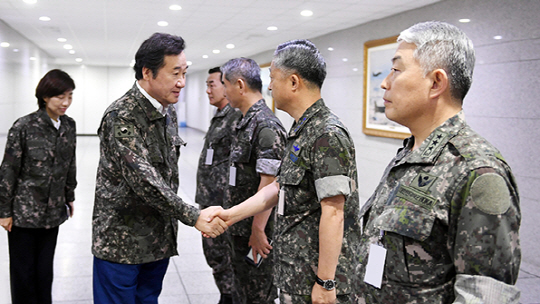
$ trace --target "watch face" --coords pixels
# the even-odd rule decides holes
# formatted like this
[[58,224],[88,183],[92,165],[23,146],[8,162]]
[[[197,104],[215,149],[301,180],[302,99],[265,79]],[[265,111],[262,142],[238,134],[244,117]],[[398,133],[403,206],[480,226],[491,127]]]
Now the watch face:
[[331,280],[326,280],[323,287],[327,290],[333,290],[335,287],[335,281]]

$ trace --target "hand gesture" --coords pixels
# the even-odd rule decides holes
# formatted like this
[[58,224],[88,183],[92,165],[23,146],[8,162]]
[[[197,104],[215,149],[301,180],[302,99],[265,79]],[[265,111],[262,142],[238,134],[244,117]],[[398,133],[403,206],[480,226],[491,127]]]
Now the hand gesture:
[[9,218],[0,218],[0,226],[2,226],[6,231],[11,232],[11,230],[13,222],[12,217],[7,217]]
[[264,231],[264,230],[257,229],[253,228],[248,245],[252,247],[253,259],[256,264],[257,262],[257,254],[261,254],[262,258],[266,258],[272,248],[268,241],[268,239]]
[[68,205],[69,213],[69,217],[73,217],[74,211],[74,202],[69,202]]
[[311,298],[312,296],[312,303],[317,304],[332,304],[336,303],[336,289],[334,288],[333,290],[329,291],[327,290],[322,286],[316,283],[315,283],[313,288]]
[[195,228],[202,232],[206,237],[210,237],[214,238],[218,236],[224,232],[229,226],[220,218],[215,215],[216,214],[223,210],[221,206],[213,206],[205,209],[201,211],[200,215],[195,225]]

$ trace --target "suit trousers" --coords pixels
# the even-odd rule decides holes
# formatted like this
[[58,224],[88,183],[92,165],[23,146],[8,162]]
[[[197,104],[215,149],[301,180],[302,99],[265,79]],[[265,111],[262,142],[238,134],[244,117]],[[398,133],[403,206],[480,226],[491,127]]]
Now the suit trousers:
[[48,304],[52,303],[52,297],[51,293],[53,278],[53,262],[59,227],[47,229],[43,228],[24,228],[12,226],[12,230],[8,234],[8,238],[10,261],[10,275],[12,304]]
[[148,263],[140,264],[123,264],[107,261],[94,257],[93,274],[93,295],[95,304],[157,304],[162,288],[163,281],[169,262],[169,258]]

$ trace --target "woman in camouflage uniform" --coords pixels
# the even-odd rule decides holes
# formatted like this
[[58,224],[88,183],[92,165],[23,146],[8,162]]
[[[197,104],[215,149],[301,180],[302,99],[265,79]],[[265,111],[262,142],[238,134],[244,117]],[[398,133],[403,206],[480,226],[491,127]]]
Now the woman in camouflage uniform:
[[11,294],[13,304],[22,303],[52,303],[51,292],[53,276],[53,260],[59,226],[73,214],[74,190],[76,186],[76,167],[75,156],[76,136],[74,119],[64,115],[72,100],[72,92],[76,86],[68,74],[60,70],[50,70],[40,81],[36,89],[36,95],[39,107],[37,111],[20,118],[15,122],[9,132],[4,156],[0,171],[0,225],[8,231],[10,262]]

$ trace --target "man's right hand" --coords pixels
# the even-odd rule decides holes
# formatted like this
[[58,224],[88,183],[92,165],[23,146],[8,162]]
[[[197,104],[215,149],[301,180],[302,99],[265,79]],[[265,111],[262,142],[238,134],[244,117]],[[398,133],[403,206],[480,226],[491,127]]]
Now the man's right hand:
[[224,232],[228,227],[228,226],[220,217],[211,216],[219,212],[220,210],[224,210],[219,206],[213,206],[205,209],[201,211],[200,215],[195,225],[195,228],[202,232],[206,236],[214,238],[218,236]]
[[7,217],[9,218],[0,218],[0,226],[2,226],[6,231],[11,232],[11,230],[13,222],[12,217]]

